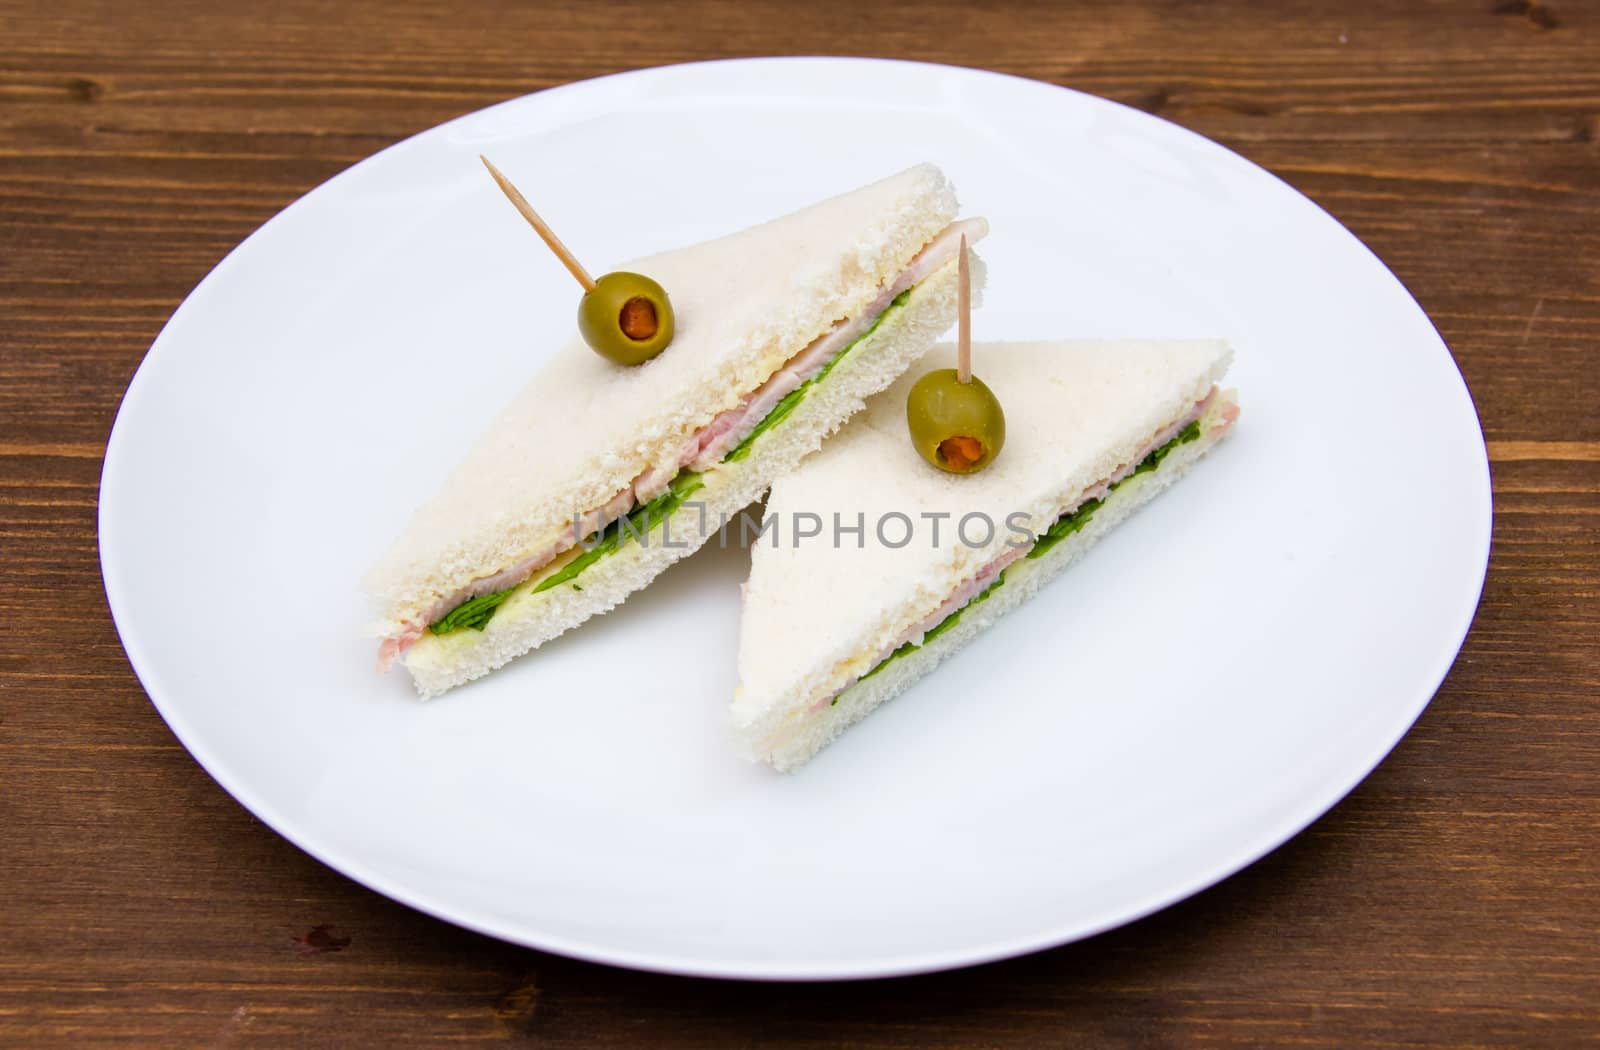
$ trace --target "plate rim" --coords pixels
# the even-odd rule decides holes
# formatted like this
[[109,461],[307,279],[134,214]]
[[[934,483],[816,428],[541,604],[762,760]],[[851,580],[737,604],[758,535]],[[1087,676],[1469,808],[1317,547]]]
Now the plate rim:
[[[416,132],[348,166],[291,201],[234,246],[194,285],[158,332],[127,385],[108,436],[97,491],[97,547],[108,608],[128,661],[153,707],[192,758],[231,797],[280,836],[327,867],[373,891],[434,918],[502,941],[589,962],[672,975],[758,981],[820,981],[874,979],[931,973],[1012,958],[1080,941],[1128,924],[1194,896],[1267,856],[1334,808],[1385,760],[1425,711],[1455,663],[1475,619],[1488,573],[1493,525],[1492,475],[1480,416],[1458,363],[1425,310],[1383,260],[1358,236],[1315,201],[1266,168],[1222,144],[1164,118],[1129,105],[1047,81],[968,66],[886,58],[804,55],[720,59],[649,66],[570,82],[497,102]],[[252,242],[311,197],[420,138],[534,99],[691,69],[760,67],[772,64],[893,68],[1019,82],[1031,88],[1064,92],[1090,104],[1111,106],[1151,122],[1273,180],[1348,236],[1408,300],[1433,337],[1455,378],[1456,409],[1465,408],[1477,438],[1471,481],[1481,510],[1473,561],[1481,564],[1472,600],[1446,636],[1456,640],[1423,678],[1433,684],[1401,709],[1393,730],[1351,776],[1335,778],[1334,787],[1310,793],[1276,821],[1260,825],[1223,859],[1094,923],[1055,923],[1028,935],[907,956],[801,963],[717,959],[692,951],[665,952],[622,949],[489,921],[415,891],[355,858],[337,857],[338,844],[308,841],[269,801],[233,774],[185,719],[144,651],[116,556],[109,553],[104,537],[117,531],[116,498],[106,498],[107,484],[129,454],[126,420],[135,415],[148,383],[149,366],[193,301],[220,274],[229,271]]]

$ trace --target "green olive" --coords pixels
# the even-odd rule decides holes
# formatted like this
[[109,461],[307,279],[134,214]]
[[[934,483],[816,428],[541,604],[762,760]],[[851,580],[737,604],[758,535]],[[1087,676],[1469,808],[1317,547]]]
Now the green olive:
[[638,365],[658,355],[673,339],[674,317],[670,301],[664,289],[650,277],[628,272],[615,272],[601,276],[580,301],[578,315],[579,330],[589,346],[602,356],[621,365]]
[[940,369],[925,374],[912,386],[907,399],[907,421],[913,443],[919,454],[932,465],[950,473],[967,474],[983,469],[999,455],[1005,440],[1005,415],[998,400],[988,386],[974,375],[968,383],[961,383],[956,369]]

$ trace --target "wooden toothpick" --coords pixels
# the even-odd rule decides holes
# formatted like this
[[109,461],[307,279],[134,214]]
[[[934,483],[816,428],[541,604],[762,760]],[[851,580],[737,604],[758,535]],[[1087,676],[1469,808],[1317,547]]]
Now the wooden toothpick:
[[958,262],[959,291],[958,302],[958,379],[963,385],[971,382],[971,295],[967,240],[964,233],[960,239]]
[[480,159],[505,195],[587,292],[593,291],[596,282],[533,208],[517,188],[484,156],[480,154]]

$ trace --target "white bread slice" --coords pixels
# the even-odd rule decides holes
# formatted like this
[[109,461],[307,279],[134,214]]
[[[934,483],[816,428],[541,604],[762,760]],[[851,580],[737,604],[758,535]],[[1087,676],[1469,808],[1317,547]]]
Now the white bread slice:
[[[921,373],[953,363],[953,349],[941,346],[875,401],[817,455],[772,487],[766,515],[777,518],[781,543],[755,545],[742,620],[738,663],[741,683],[732,711],[735,736],[745,755],[787,771],[802,763],[878,704],[899,692],[1005,611],[1026,598],[1115,524],[1174,480],[1221,435],[1214,433],[1173,450],[1156,470],[1119,485],[1084,528],[1037,559],[1020,559],[1007,568],[1005,581],[949,630],[859,683],[887,650],[1018,538],[1006,525],[1008,514],[1035,535],[1082,501],[1083,495],[1137,459],[1155,436],[1190,410],[1225,372],[1232,355],[1224,342],[987,343],[974,349],[974,372],[992,387],[1007,412],[1007,441],[1002,453],[986,471],[963,477],[943,474],[923,462],[911,446],[904,422],[906,393]],[[798,513],[820,514],[830,530],[835,512],[849,525],[863,514],[867,528],[858,549],[853,535],[837,547],[829,534],[795,545],[785,530]],[[970,545],[950,539],[963,514],[983,513],[997,525],[992,541]],[[876,535],[875,522],[888,513],[905,514],[917,525],[911,542],[893,548]],[[926,514],[946,514],[936,548]],[[886,536],[896,542],[906,530],[895,523]],[[968,538],[983,539],[975,518]],[[817,703],[842,689],[837,704]]]
[[389,633],[465,585],[515,564],[568,527],[574,513],[602,506],[647,468],[671,460],[689,435],[738,403],[794,355],[841,319],[857,316],[930,240],[956,217],[956,198],[942,171],[928,163],[749,230],[619,266],[654,277],[669,292],[676,318],[675,340],[663,354],[636,369],[617,366],[597,356],[576,335],[497,418],[435,496],[421,507],[363,584],[385,610],[379,633]]
[[899,695],[1011,610],[1027,600],[1079,558],[1090,546],[1187,472],[1193,464],[1231,430],[1205,434],[1196,441],[1179,446],[1163,460],[1158,470],[1133,478],[1116,489],[1080,531],[1059,542],[1038,559],[1022,558],[1006,568],[1003,582],[980,603],[966,610],[954,626],[914,650],[896,657],[882,671],[848,687],[816,717],[799,722],[790,733],[754,754],[782,772],[792,772],[881,704]]
[[[774,477],[789,472],[864,404],[906,370],[955,321],[957,305],[957,265],[953,260],[916,286],[903,306],[891,311],[867,339],[849,351],[821,382],[812,387],[789,416],[755,440],[745,460],[721,464],[704,474],[705,486],[642,543],[630,542],[588,567],[572,582],[534,593],[537,576],[501,605],[483,631],[462,630],[441,636],[426,634],[402,657],[421,695],[431,697],[483,675],[591,617],[608,610],[715,535],[724,516],[730,520],[764,493]],[[971,258],[974,293],[981,291],[985,271],[980,259]],[[729,528],[729,542],[738,542],[738,524]],[[663,543],[663,529],[673,545]]]

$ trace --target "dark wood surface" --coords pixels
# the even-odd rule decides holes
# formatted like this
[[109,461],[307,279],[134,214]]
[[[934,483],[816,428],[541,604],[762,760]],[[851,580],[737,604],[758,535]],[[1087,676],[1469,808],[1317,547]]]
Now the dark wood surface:
[[[1600,5],[1593,0],[1305,3],[982,3],[740,2],[533,4],[0,3],[0,602],[7,624],[0,636],[0,1045],[256,1046],[442,1043],[988,1046],[1579,1046],[1600,1040],[1600,109]],[[257,225],[326,177],[401,137],[498,100],[596,74],[683,60],[773,53],[867,53],[983,66],[1077,87],[1147,109],[1224,142],[1298,186],[1365,239],[1419,298],[1452,348],[1478,403],[1493,460],[1496,516],[1492,564],[1476,624],[1453,671],[1414,731],[1349,800],[1274,854],[1211,891],[1130,928],[1031,957],[933,977],[833,986],[742,985],[628,973],[511,947],[423,917],[349,882],[280,839],[222,792],[173,739],[130,672],[107,612],[97,567],[95,514],[100,455],[123,388],[164,320],[208,269]]]

